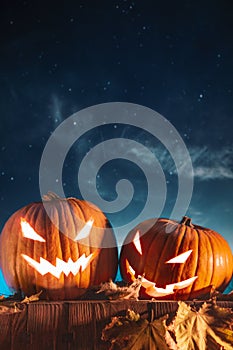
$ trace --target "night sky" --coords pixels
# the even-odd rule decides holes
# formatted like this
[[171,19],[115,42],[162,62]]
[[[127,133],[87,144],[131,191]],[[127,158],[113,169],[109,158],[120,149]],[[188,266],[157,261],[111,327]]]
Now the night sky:
[[[74,113],[93,105],[109,102],[130,102],[151,108],[169,120],[182,137],[191,156],[194,170],[194,187],[192,199],[186,214],[192,217],[194,223],[214,229],[223,235],[233,248],[233,142],[232,138],[233,120],[233,5],[231,1],[103,1],[18,1],[1,1],[0,20],[1,41],[0,50],[1,73],[0,96],[0,204],[0,230],[12,213],[28,203],[40,200],[39,179],[39,167],[42,153],[48,139],[59,124]],[[71,148],[64,164],[63,187],[66,195],[82,198],[77,183],[77,173],[82,159],[92,147],[106,140],[119,137],[129,138],[141,143],[153,152],[159,161],[166,177],[167,189],[166,203],[162,215],[169,217],[175,202],[178,182],[173,160],[162,144],[148,133],[136,127],[114,124],[96,128],[81,137]],[[133,200],[121,213],[107,214],[113,225],[125,224],[139,213],[146,201],[147,187],[145,176],[136,164],[125,160],[116,159],[103,166],[97,176],[97,188],[103,199],[111,201],[116,197],[115,183],[125,177],[135,186]],[[153,207],[148,217],[153,217]],[[118,240],[126,236],[126,231]]]

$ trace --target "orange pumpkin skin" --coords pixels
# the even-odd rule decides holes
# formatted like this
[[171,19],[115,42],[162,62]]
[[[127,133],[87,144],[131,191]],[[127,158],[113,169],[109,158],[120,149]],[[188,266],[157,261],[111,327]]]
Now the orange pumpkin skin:
[[[63,199],[51,193],[46,196],[46,208],[50,213],[53,223],[52,223],[47,214],[44,207],[43,202],[32,203],[20,209],[11,216],[6,223],[0,236],[0,264],[4,276],[9,286],[18,291],[22,291],[26,295],[31,295],[44,289],[43,297],[50,300],[62,300],[79,298],[90,287],[115,278],[118,264],[118,257],[116,241],[113,231],[109,222],[104,214],[95,206],[90,203],[73,198]],[[91,253],[93,256],[87,267],[84,271],[80,271],[74,276],[71,272],[66,276],[63,271],[58,278],[49,273],[43,275],[35,270],[22,256],[22,254],[26,255],[38,262],[43,258],[55,266],[57,257],[66,263],[70,257],[74,262],[84,254],[87,258]],[[39,242],[24,237],[22,233],[21,223],[21,218],[29,224],[46,242]],[[88,237],[81,241],[75,241],[70,237],[75,237],[83,226],[90,218],[95,221]]]
[[[191,224],[191,219],[187,218],[180,223],[167,219],[162,218],[155,220],[147,220],[141,223],[132,230],[130,232],[126,238],[121,250],[120,259],[120,268],[123,279],[128,282],[132,282],[133,278],[128,268],[129,264],[135,272],[135,276],[144,274],[145,278],[150,281],[156,283],[156,287],[164,288],[170,284],[180,282],[195,276],[198,276],[194,283],[184,289],[177,290],[171,295],[159,298],[159,299],[188,300],[205,297],[208,286],[212,285],[219,291],[223,292],[231,280],[233,271],[233,259],[231,249],[226,240],[218,233],[210,229]],[[192,252],[186,262],[178,264],[171,264],[166,262],[182,253],[192,249]],[[140,230],[147,233],[140,235],[141,251],[140,255],[133,242],[136,232]],[[142,298],[148,298],[145,287],[140,289]],[[169,226],[170,232],[165,229]],[[148,231],[145,230],[149,227]]]

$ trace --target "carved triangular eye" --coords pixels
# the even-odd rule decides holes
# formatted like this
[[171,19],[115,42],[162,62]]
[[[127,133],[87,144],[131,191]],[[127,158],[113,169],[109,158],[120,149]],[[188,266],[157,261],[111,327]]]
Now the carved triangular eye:
[[167,263],[182,263],[186,262],[186,261],[192,252],[192,250],[188,250],[188,251],[181,254],[173,258],[166,262]]
[[85,224],[83,228],[79,231],[74,240],[76,241],[79,240],[83,239],[88,237],[91,231],[94,221],[95,220],[91,218],[91,219],[88,220]]
[[140,254],[141,256],[142,254],[142,249],[140,239],[140,233],[141,232],[137,231],[134,237],[133,242],[134,245],[137,250]]
[[45,239],[35,232],[35,231],[27,221],[23,218],[21,218],[21,226],[23,237],[30,239],[35,241],[46,242]]

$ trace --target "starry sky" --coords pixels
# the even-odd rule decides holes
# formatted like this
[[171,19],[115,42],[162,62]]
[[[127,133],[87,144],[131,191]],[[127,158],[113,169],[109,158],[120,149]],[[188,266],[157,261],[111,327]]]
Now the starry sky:
[[[18,1],[2,1],[0,15],[1,39],[0,52],[1,70],[0,99],[0,204],[0,230],[13,212],[31,202],[40,200],[39,179],[39,166],[42,153],[48,139],[58,125],[72,114],[92,105],[115,101],[135,103],[153,109],[169,120],[183,138],[192,160],[194,171],[194,187],[192,199],[186,214],[192,217],[194,223],[214,229],[226,238],[233,249],[232,231],[233,227],[233,141],[232,137],[233,119],[233,4],[230,0],[216,1],[140,1],[52,1]],[[82,136],[71,148],[64,163],[63,178],[63,188],[67,196],[81,196],[77,183],[77,174],[81,160],[95,145],[111,138],[124,137],[140,142],[153,152],[159,161],[166,177],[167,197],[162,216],[169,216],[175,203],[178,182],[173,160],[160,142],[146,132],[136,127],[114,124],[96,128]],[[145,204],[147,193],[146,177],[136,164],[125,160],[117,159],[103,166],[97,175],[97,187],[100,194],[105,200],[112,201],[116,196],[115,186],[120,179],[126,178],[133,183],[135,192],[132,201],[121,213],[107,215],[114,226],[124,224],[138,214]],[[148,215],[153,218],[154,207]],[[127,234],[122,232],[121,239]]]

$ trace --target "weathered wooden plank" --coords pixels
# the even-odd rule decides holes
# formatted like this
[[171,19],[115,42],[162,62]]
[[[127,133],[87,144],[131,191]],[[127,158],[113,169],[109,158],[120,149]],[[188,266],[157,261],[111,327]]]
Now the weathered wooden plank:
[[[28,304],[24,306],[21,312],[0,315],[0,349],[3,350],[54,350],[107,350],[109,345],[101,340],[101,333],[106,324],[110,322],[112,316],[125,314],[128,308],[132,309],[136,312],[140,313],[142,317],[148,317],[148,313],[153,309],[155,318],[174,313],[179,305],[176,301],[169,301],[153,302],[146,300],[136,301],[132,300],[116,301],[77,301],[47,302],[41,301]],[[216,303],[222,307],[233,308],[233,301],[220,301]]]

